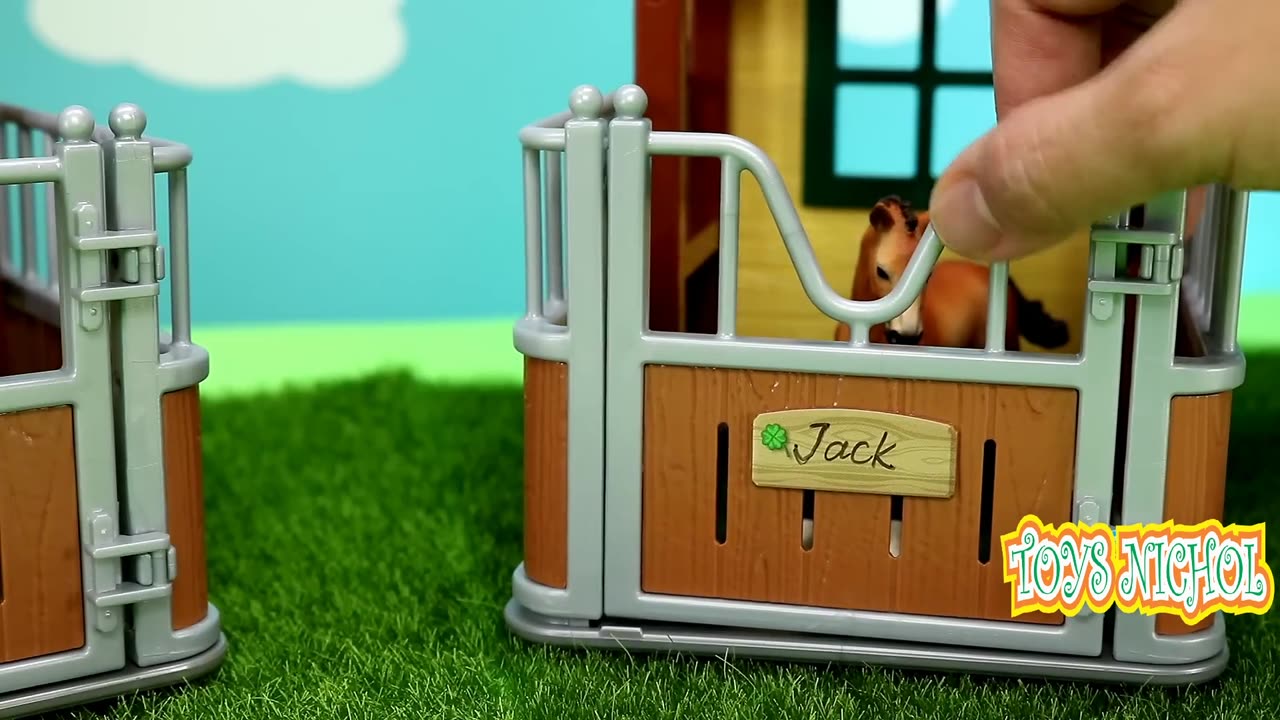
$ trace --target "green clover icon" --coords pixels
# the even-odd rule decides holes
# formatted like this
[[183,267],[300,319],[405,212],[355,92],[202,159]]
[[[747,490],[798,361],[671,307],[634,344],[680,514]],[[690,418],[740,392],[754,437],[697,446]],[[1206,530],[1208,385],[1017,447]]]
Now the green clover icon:
[[787,442],[787,431],[782,427],[775,423],[771,423],[764,428],[761,435],[761,443],[772,450],[778,450],[784,448]]

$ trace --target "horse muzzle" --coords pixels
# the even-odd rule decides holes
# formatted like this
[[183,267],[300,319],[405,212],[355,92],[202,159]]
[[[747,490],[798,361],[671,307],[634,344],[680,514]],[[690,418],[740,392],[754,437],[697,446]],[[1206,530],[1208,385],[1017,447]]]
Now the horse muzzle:
[[886,331],[886,338],[889,344],[906,345],[919,345],[921,340],[922,334],[906,335],[890,329]]

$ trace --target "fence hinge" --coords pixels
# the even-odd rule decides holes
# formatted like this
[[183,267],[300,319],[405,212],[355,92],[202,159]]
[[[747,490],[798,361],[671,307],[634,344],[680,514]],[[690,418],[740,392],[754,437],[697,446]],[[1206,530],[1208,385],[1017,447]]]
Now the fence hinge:
[[1139,266],[1136,274],[1124,272],[1118,277],[1099,277],[1091,275],[1088,284],[1089,292],[1101,294],[1152,295],[1170,295],[1183,275],[1184,251],[1178,233],[1149,230],[1134,230],[1111,228],[1094,228],[1091,239],[1095,245],[1111,245],[1116,247],[1120,257],[1124,259],[1126,247],[1134,245],[1141,246]]
[[[88,203],[81,203],[73,209],[75,228],[71,238],[71,247],[81,252],[101,252],[105,261],[114,255],[118,263],[118,275],[120,279],[77,288],[73,292],[81,305],[81,324],[88,331],[101,327],[104,314],[101,303],[160,295],[158,281],[164,278],[164,254],[155,230],[104,230],[98,207]],[[142,273],[145,265],[153,269],[152,273]],[[144,275],[148,275],[148,282],[142,282]]]
[[[97,609],[96,627],[103,632],[110,632],[119,624],[120,607],[169,596],[172,592],[172,583],[176,575],[176,553],[166,532],[143,533],[136,535],[117,535],[113,518],[104,511],[93,516],[91,543],[85,548],[92,560],[93,574],[93,587],[90,593],[90,600]],[[126,568],[131,570],[133,579],[128,581],[122,579]]]

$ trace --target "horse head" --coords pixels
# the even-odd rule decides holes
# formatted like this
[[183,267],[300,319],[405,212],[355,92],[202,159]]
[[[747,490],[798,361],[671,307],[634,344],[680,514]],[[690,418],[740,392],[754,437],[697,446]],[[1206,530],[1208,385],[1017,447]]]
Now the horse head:
[[[915,212],[908,202],[894,196],[888,196],[877,202],[870,212],[870,224],[864,232],[860,249],[852,299],[860,301],[876,300],[889,294],[900,279],[916,249],[928,223],[928,212]],[[890,344],[918,344],[923,334],[922,292],[905,311],[885,324],[884,337]]]

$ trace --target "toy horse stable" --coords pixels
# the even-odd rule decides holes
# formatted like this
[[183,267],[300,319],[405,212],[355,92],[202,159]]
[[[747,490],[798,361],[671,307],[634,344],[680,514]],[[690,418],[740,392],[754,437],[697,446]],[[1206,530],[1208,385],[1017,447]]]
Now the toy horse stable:
[[[0,105],[0,333],[0,717],[31,714],[185,680],[215,669],[226,651],[217,609],[208,603],[198,385],[208,374],[208,353],[190,341],[186,169],[192,154],[182,145],[143,136],[146,118],[136,106],[120,105],[111,112],[108,127],[97,128],[88,110],[73,106],[56,117]],[[168,175],[168,254],[156,226],[156,181]],[[172,335],[159,331],[158,296],[166,274],[172,299]]]
[[[990,273],[985,266],[963,260],[937,261],[924,289],[903,314],[870,328],[870,338],[873,342],[946,347],[986,348],[987,314]],[[861,241],[851,298],[858,301],[872,301],[888,295],[913,256],[929,222],[927,212],[915,212],[904,200],[890,195],[877,203],[870,213],[870,223]],[[1013,281],[1008,279],[1004,344],[1007,349],[1020,350],[1022,336],[1044,349],[1058,349],[1069,340],[1067,324],[1046,314],[1040,302],[1028,300]],[[835,336],[837,341],[849,341],[849,325],[839,323]]]
[[[1245,375],[1236,339],[1247,195],[1225,187],[1160,195],[1135,211],[1101,221],[1091,232],[1080,352],[1019,351],[1009,329],[1034,337],[1003,262],[985,268],[987,307],[1016,309],[986,314],[979,348],[874,343],[870,329],[900,316],[918,300],[942,252],[941,240],[926,226],[885,296],[846,299],[826,281],[781,175],[763,150],[732,134],[653,131],[643,90],[627,85],[608,97],[585,85],[572,93],[569,112],[523,128],[528,314],[515,326],[515,343],[526,359],[525,551],[504,616],[515,633],[532,641],[633,650],[677,650],[1103,681],[1176,684],[1202,682],[1221,673],[1229,655],[1220,613],[1192,626],[1175,617],[1116,612],[1011,614],[1011,586],[1003,580],[999,538],[1032,513],[1047,523],[1193,523],[1222,516],[1231,395]],[[721,167],[716,332],[654,331],[647,318],[651,157],[714,157]],[[744,337],[738,334],[738,211],[744,171],[757,181],[806,295],[826,316],[849,327],[847,341]],[[823,431],[859,442],[852,462],[799,461]],[[891,477],[873,460],[886,440],[910,443],[922,461]]]

